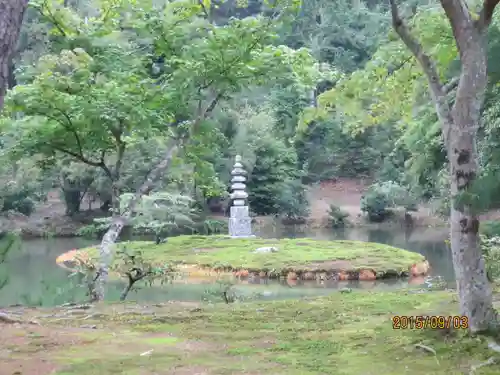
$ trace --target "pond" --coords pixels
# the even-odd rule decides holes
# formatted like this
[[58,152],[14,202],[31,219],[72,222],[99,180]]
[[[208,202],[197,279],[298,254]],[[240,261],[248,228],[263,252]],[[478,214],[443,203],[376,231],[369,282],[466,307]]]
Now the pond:
[[[50,238],[24,240],[21,249],[11,254],[8,264],[9,284],[0,291],[0,306],[16,304],[52,306],[68,302],[77,302],[84,300],[85,292],[70,279],[67,272],[56,265],[55,260],[60,254],[71,249],[85,247],[96,243],[98,241],[79,238]],[[420,253],[428,259],[432,267],[432,276],[439,276],[453,286],[454,276],[451,255],[444,241],[447,235],[447,229],[404,229],[378,230],[363,228],[347,228],[343,230],[317,230],[300,227],[275,225],[255,229],[257,235],[266,238],[288,238],[307,237],[324,240],[347,239],[383,243]],[[278,282],[268,282],[264,284],[255,284],[237,285],[232,289],[239,299],[270,299],[293,298],[326,295],[346,287],[353,288],[372,288],[383,289],[400,288],[408,285],[407,281],[378,282],[339,282],[332,285],[283,285]],[[202,300],[220,300],[221,285],[181,282],[162,287],[145,288],[130,294],[129,299],[141,301],[156,302],[172,300],[198,301]],[[117,300],[123,285],[117,281],[109,286],[108,296],[110,300]]]

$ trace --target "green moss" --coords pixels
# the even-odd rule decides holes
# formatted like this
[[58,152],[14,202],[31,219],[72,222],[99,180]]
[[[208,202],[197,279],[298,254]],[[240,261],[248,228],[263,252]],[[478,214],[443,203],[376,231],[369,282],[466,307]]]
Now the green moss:
[[[376,243],[356,241],[323,241],[304,238],[298,239],[235,239],[225,236],[179,236],[170,238],[167,243],[157,245],[152,242],[135,242],[121,243],[119,247],[125,246],[130,249],[143,251],[144,257],[157,262],[171,262],[191,264],[215,268],[245,269],[256,270],[274,270],[278,272],[285,270],[336,270],[341,269],[348,265],[346,270],[351,271],[362,269],[372,269],[378,272],[395,271],[399,272],[408,271],[408,267],[415,263],[425,260],[422,255],[386,245]],[[255,249],[267,246],[277,247],[278,251],[273,253],[253,253]],[[346,261],[343,265],[329,264],[325,262]],[[86,249],[92,256],[96,256],[96,249]]]
[[480,225],[480,233],[486,235],[484,236],[491,237],[500,236],[500,221],[490,220],[486,220],[488,221],[482,221]]
[[[97,324],[100,329],[112,329],[117,334],[87,345],[60,349],[60,361],[66,354],[67,366],[57,375],[134,374],[176,373],[245,374],[322,374],[331,373],[347,375],[372,374],[397,375],[409,373],[416,375],[450,375],[468,373],[471,367],[487,360],[493,353],[488,349],[486,340],[467,336],[465,330],[456,330],[447,335],[440,330],[393,329],[392,320],[393,316],[442,315],[455,315],[458,307],[451,292],[414,293],[409,291],[379,292],[355,291],[349,294],[336,294],[329,297],[310,300],[283,301],[234,305],[204,305],[199,309],[166,306],[157,309],[155,316],[145,316],[138,324],[135,315],[129,317],[134,323],[126,324],[127,314],[103,313],[99,319],[88,319],[90,324]],[[478,368],[474,375],[500,374],[500,364]],[[165,346],[157,344],[162,341],[151,337],[170,337],[173,326],[178,340],[168,338]],[[419,349],[418,343],[434,349],[437,355]],[[138,356],[142,350],[155,349],[149,357]],[[122,346],[127,341],[132,345]],[[136,334],[128,333],[132,329]]]

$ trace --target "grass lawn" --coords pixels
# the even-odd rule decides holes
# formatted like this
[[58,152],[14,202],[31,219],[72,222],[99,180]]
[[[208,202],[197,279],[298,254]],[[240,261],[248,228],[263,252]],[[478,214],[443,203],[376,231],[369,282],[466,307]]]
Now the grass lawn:
[[[357,241],[322,241],[305,238],[295,239],[235,239],[225,236],[179,236],[170,238],[167,243],[157,245],[151,242],[128,242],[117,246],[121,247],[125,246],[132,250],[139,250],[143,251],[144,256],[157,262],[172,262],[198,265],[202,267],[236,270],[241,269],[246,269],[250,271],[272,271],[278,274],[290,271],[358,271],[362,269],[370,269],[381,275],[389,271],[400,273],[407,272],[410,266],[425,259],[422,255],[386,245],[374,243]],[[276,247],[279,251],[271,253],[256,253],[252,251],[260,247]],[[95,248],[81,249],[88,252],[92,256],[96,256],[97,252]]]
[[[416,293],[409,290],[393,292],[356,291],[349,293],[339,293],[327,298],[225,305],[213,305],[173,303],[157,306],[140,306],[132,304],[102,305],[89,310],[70,309],[36,310],[24,311],[24,318],[36,316],[41,325],[2,325],[0,329],[2,374],[47,375],[53,371],[58,375],[89,375],[112,374],[139,375],[192,375],[196,374],[297,375],[330,374],[353,375],[443,375],[468,374],[471,368],[487,361],[496,354],[487,348],[487,341],[482,338],[467,337],[464,330],[441,330],[393,329],[392,320],[393,316],[442,315],[455,315],[457,306],[453,294],[446,292]],[[481,366],[473,375],[500,374],[500,365]],[[432,350],[422,350],[418,345],[424,345]]]

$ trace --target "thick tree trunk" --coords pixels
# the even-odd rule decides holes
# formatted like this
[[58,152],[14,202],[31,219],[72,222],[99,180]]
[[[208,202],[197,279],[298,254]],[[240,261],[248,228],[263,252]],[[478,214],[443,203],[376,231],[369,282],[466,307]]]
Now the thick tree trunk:
[[487,70],[486,53],[482,36],[478,33],[471,33],[468,48],[461,52],[462,70],[454,106],[451,112],[452,122],[443,127],[450,129],[447,139],[447,147],[450,169],[452,205],[451,216],[451,246],[460,304],[460,313],[468,317],[470,331],[475,332],[489,330],[496,322],[496,314],[492,304],[492,289],[488,279],[480,245],[479,232],[479,222],[470,190],[479,172],[477,160],[476,143],[480,113],[487,82]]
[[107,282],[109,271],[109,265],[111,264],[113,253],[113,246],[122,230],[131,216],[137,204],[143,195],[147,194],[152,188],[154,182],[164,173],[169,169],[172,159],[177,150],[178,146],[177,141],[172,140],[162,160],[150,173],[145,181],[137,190],[133,197],[128,204],[122,211],[121,215],[113,217],[111,226],[104,235],[99,248],[100,259],[100,263],[95,286],[95,292],[91,299],[94,301],[103,301],[105,294],[105,287]]
[[471,190],[478,174],[478,168],[476,150],[476,139],[482,104],[487,84],[486,34],[495,8],[500,0],[485,0],[478,19],[474,19],[465,3],[453,0],[439,0],[450,23],[459,53],[462,66],[455,98],[455,102],[451,108],[446,95],[456,86],[456,81],[445,85],[441,81],[440,76],[434,62],[417,39],[412,34],[408,26],[400,15],[395,0],[390,0],[393,26],[402,40],[415,57],[424,71],[442,128],[449,161],[452,202],[451,219],[451,246],[460,304],[460,314],[467,316],[470,332],[479,332],[498,328],[497,315],[492,303],[492,290],[486,273],[479,240],[479,222],[477,214],[475,198]]
[[28,4],[28,0],[0,0],[0,111],[3,107],[5,94],[9,81],[9,69],[11,65],[12,54],[17,44],[18,39],[24,14]]

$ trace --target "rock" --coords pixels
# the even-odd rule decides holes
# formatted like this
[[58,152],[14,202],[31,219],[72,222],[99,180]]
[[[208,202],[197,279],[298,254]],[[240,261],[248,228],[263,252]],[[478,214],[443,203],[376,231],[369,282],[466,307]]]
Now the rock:
[[359,272],[359,280],[364,281],[371,281],[376,280],[376,276],[374,272],[371,270],[364,269]]
[[312,272],[305,272],[303,276],[303,280],[305,280],[309,281],[314,280],[316,279],[316,275]]
[[80,328],[89,329],[97,329],[97,326],[95,325],[81,325]]
[[278,248],[274,247],[261,247],[254,250],[253,253],[266,253],[277,252],[278,250]]
[[240,270],[233,273],[235,277],[240,278],[247,278],[249,275],[249,271],[245,269],[241,270]]
[[426,260],[420,263],[416,263],[411,266],[409,271],[410,271],[411,276],[415,277],[427,275],[430,269],[430,267],[429,262]]
[[338,280],[342,281],[346,281],[349,280],[349,276],[347,272],[343,271],[340,271],[337,276]]

